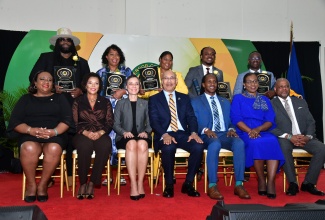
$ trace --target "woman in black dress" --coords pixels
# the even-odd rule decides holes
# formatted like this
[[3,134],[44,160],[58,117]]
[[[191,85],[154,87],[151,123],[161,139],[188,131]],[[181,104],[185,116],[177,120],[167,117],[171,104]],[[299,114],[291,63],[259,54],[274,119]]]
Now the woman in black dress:
[[[73,126],[71,108],[65,97],[59,94],[54,94],[54,87],[53,78],[49,72],[39,71],[35,75],[28,89],[29,93],[21,97],[17,103],[11,115],[8,127],[8,131],[9,135],[14,136],[19,133],[20,157],[21,162],[26,178],[27,186],[26,195],[24,199],[27,202],[34,202],[36,199],[41,202],[48,201],[47,185],[50,178],[58,165],[62,152],[67,142],[67,136],[65,132],[68,130],[69,126]],[[35,179],[35,174],[38,164],[39,156],[44,153],[42,176],[37,186]]]
[[[138,200],[145,197],[143,182],[144,177],[148,160],[148,147],[151,147],[151,130],[148,113],[148,104],[147,100],[139,99],[138,96],[140,85],[139,79],[135,76],[130,76],[126,82],[126,86],[128,93],[128,98],[118,101],[114,112],[114,129],[116,133],[116,144],[118,149],[126,149],[126,163],[131,183],[131,189],[130,198],[133,200]],[[138,173],[138,181],[136,181],[136,176]]]
[[[100,185],[101,181],[102,172],[111,152],[111,138],[107,134],[111,132],[114,121],[112,106],[109,100],[99,95],[102,86],[101,79],[96,73],[89,73],[84,78],[82,82],[82,86],[85,93],[81,96],[75,99],[72,109],[77,133],[73,139],[73,144],[78,152],[78,171],[80,186],[77,197],[77,199],[81,199],[85,198],[92,199],[94,198],[94,185]],[[87,183],[88,178],[87,175],[90,168],[91,158],[93,151],[95,151],[95,158],[90,179],[91,180]]]

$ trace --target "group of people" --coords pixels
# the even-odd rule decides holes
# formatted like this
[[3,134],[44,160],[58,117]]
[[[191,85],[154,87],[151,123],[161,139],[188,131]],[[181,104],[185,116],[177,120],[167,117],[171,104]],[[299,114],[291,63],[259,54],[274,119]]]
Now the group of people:
[[[94,199],[94,187],[101,184],[101,175],[107,161],[114,148],[127,150],[125,159],[130,181],[130,200],[140,200],[146,196],[143,184],[148,158],[148,148],[153,147],[156,153],[160,152],[166,183],[163,196],[169,198],[174,197],[174,166],[176,149],[181,148],[189,152],[188,169],[181,191],[191,197],[199,197],[200,193],[194,189],[193,182],[202,162],[203,150],[207,148],[207,163],[209,183],[208,196],[212,199],[223,200],[223,196],[218,189],[218,168],[219,152],[221,148],[231,150],[233,154],[235,181],[234,194],[243,200],[252,198],[243,186],[245,170],[253,166],[257,174],[258,186],[258,194],[272,199],[276,198],[275,181],[276,174],[282,166],[290,183],[286,194],[292,196],[299,192],[292,155],[293,148],[302,148],[313,155],[308,171],[300,189],[322,197],[324,193],[316,188],[317,181],[321,168],[325,161],[325,145],[315,138],[315,124],[306,102],[302,99],[288,96],[295,93],[291,91],[289,82],[283,78],[276,80],[270,71],[272,89],[263,96],[257,92],[259,84],[257,77],[262,61],[261,55],[255,51],[250,54],[248,60],[249,71],[238,75],[234,91],[232,102],[218,95],[218,82],[223,82],[223,71],[213,66],[217,55],[212,47],[204,47],[200,52],[201,65],[190,68],[184,80],[181,74],[172,70],[173,56],[169,51],[163,52],[159,58],[158,74],[161,88],[149,91],[143,91],[139,78],[132,74],[131,69],[125,66],[125,57],[121,49],[116,45],[109,46],[102,55],[103,68],[94,73],[90,71],[87,61],[79,57],[75,48],[81,41],[66,28],[61,28],[49,41],[55,47],[53,52],[41,54],[30,75],[29,93],[21,98],[12,113],[8,128],[8,134],[19,137],[21,163],[26,176],[27,187],[25,201],[32,202],[36,200],[43,202],[48,200],[48,183],[59,161],[63,149],[67,149],[67,168],[69,176],[72,167],[70,162],[72,149],[78,149],[78,172],[80,184],[77,199]],[[75,70],[75,89],[65,90],[55,82],[54,68],[58,66],[73,66]],[[122,74],[126,79],[124,87],[114,90],[112,94],[107,94],[103,85],[108,73]],[[39,156],[44,153],[42,178],[36,185],[35,174]],[[91,175],[88,177],[93,150],[96,154]]]

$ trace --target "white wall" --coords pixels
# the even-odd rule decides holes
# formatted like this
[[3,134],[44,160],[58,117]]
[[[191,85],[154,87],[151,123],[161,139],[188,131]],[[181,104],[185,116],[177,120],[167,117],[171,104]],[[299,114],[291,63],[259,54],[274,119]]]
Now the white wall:
[[[128,34],[158,36],[193,37],[212,38],[245,39],[256,41],[289,41],[290,21],[294,22],[294,41],[320,41],[322,45],[320,51],[322,82],[325,82],[324,72],[325,68],[324,58],[325,48],[325,0],[210,0],[94,0],[90,1],[76,0],[58,0],[54,1],[38,0],[0,0],[0,29],[28,31],[32,29],[41,30],[56,30],[61,27],[68,27],[77,32],[94,32],[118,34]],[[322,96],[325,97],[325,91]]]

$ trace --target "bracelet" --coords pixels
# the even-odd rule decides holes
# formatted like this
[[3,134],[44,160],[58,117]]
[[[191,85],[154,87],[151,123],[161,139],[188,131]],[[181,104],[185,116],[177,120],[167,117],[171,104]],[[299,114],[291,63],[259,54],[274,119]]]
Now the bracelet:
[[288,134],[288,135],[287,139],[290,140],[291,140],[292,136],[293,135]]
[[28,134],[30,134],[31,127],[29,126],[26,132]]
[[55,136],[59,135],[58,134],[58,132],[56,128],[53,129],[55,133]]

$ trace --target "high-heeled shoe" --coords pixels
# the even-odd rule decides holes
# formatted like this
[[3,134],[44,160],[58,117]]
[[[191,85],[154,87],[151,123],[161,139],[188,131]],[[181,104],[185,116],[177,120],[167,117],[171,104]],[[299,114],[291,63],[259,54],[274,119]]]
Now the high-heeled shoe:
[[48,195],[37,195],[37,200],[40,202],[46,202],[48,199]]
[[[94,198],[94,184],[91,182],[90,181],[87,185],[87,195],[86,193],[85,197],[90,200]],[[88,188],[91,187],[93,188],[89,188],[91,189],[89,193],[89,191]]]
[[261,196],[266,196],[267,195],[267,191],[262,191],[258,190],[258,194]]
[[136,195],[138,196],[130,196],[130,199],[133,200],[137,201],[138,200],[141,198],[141,195]]
[[36,201],[36,195],[34,196],[25,196],[24,201],[28,203],[31,203]]
[[145,194],[139,194],[140,199],[145,198]]
[[84,184],[82,184],[79,189],[78,192],[77,197],[75,197],[79,200],[82,200],[88,195],[86,194],[85,193],[87,185],[86,183]]
[[273,194],[267,193],[267,198],[271,199],[275,199],[276,198],[276,194]]

